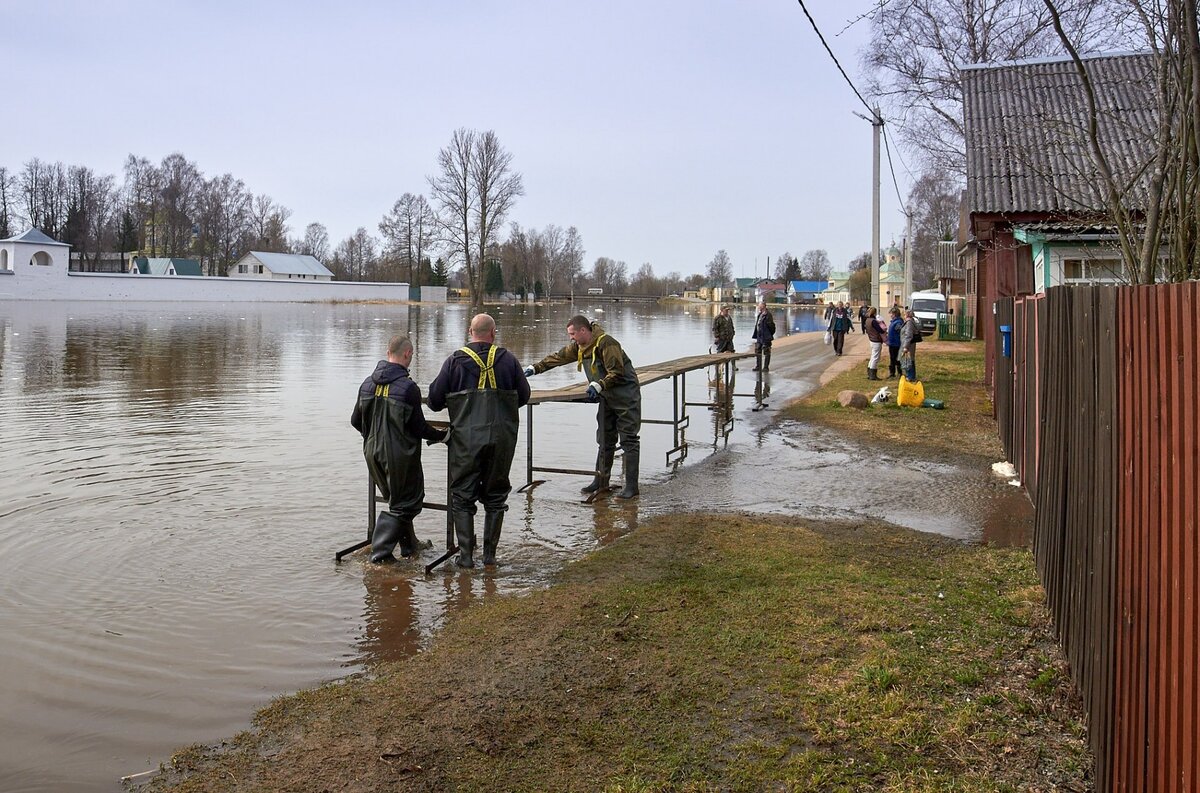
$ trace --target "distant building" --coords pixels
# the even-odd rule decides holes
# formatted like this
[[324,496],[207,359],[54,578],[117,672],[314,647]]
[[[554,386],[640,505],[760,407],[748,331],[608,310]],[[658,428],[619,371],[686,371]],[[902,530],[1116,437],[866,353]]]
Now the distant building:
[[148,275],[185,276],[202,276],[200,261],[193,259],[158,257],[145,257],[137,256],[130,262],[128,272],[132,274]]
[[885,259],[880,268],[878,301],[876,304],[884,313],[893,306],[908,306],[908,296],[905,290],[905,267],[902,251],[893,243],[884,251]]
[[73,272],[120,273],[128,272],[130,254],[118,252],[103,252],[96,254],[85,254],[78,252],[71,252],[69,270]]
[[759,282],[755,286],[755,302],[779,303],[786,302],[787,296],[787,284],[781,281],[772,281],[764,280]]
[[825,304],[834,304],[838,302],[850,302],[850,290],[849,285],[850,273],[846,271],[834,271],[830,275],[827,285],[822,295],[822,299]]
[[796,304],[815,304],[821,302],[823,294],[827,287],[827,281],[812,281],[792,280],[787,283],[787,301]]
[[249,252],[236,262],[228,267],[227,272],[228,277],[286,280],[302,280],[331,281],[334,274],[311,255],[289,254],[265,252]]
[[735,302],[754,302],[755,298],[755,286],[764,279],[757,278],[735,278],[735,293],[734,298]]

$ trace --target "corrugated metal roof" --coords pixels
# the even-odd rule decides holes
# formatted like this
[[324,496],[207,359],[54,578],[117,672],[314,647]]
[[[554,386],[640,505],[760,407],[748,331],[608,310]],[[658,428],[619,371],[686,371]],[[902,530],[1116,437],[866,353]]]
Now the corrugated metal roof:
[[305,274],[332,277],[333,273],[318,261],[315,257],[308,255],[261,252],[253,251],[249,253],[256,258],[273,273],[294,274]]
[[0,241],[1,242],[20,242],[36,244],[68,245],[65,243],[59,242],[51,238],[36,228],[31,228],[20,234]]
[[[1087,137],[1088,114],[1086,96],[1074,62],[1065,58],[969,68],[960,71],[964,99],[968,208],[970,212],[1084,212],[1104,210],[1103,187],[1091,159]],[[1150,53],[1088,57],[1084,63],[1096,90],[1099,113],[1098,137],[1118,180],[1133,180],[1153,157],[1153,136],[1157,121],[1155,59]],[[1127,200],[1135,206],[1144,193],[1136,186]]]

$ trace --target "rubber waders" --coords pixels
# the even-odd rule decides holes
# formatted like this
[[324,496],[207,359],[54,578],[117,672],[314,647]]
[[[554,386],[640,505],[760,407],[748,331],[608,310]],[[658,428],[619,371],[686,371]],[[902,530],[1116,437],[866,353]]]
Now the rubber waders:
[[614,452],[605,453],[601,450],[597,456],[596,466],[597,474],[591,483],[581,489],[581,493],[589,495],[609,486],[611,472],[614,456]]
[[399,517],[392,513],[384,511],[378,514],[372,537],[372,551],[370,557],[371,563],[379,563],[395,561],[393,552],[397,544],[405,538],[405,532]]
[[504,511],[485,512],[484,521],[483,548],[483,565],[494,565],[497,546],[500,538],[504,516]]
[[640,450],[632,452],[626,451],[623,457],[623,465],[625,477],[625,485],[623,490],[616,495],[616,499],[630,499],[639,496],[638,480],[639,476]]
[[457,542],[459,549],[459,555],[455,560],[455,564],[460,567],[469,568],[474,567],[473,554],[475,542],[473,523],[473,514],[455,510],[453,520]]

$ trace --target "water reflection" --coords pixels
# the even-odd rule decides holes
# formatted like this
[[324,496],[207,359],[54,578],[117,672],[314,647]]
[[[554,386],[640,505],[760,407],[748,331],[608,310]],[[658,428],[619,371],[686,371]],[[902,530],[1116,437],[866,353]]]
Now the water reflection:
[[[415,341],[413,376],[424,388],[465,336],[470,310],[462,306],[0,304],[0,648],[0,790],[109,791],[117,777],[153,767],[179,745],[219,739],[243,729],[252,711],[280,694],[415,652],[453,610],[487,596],[545,586],[569,560],[636,529],[640,519],[669,510],[734,507],[752,501],[778,511],[827,500],[818,465],[816,486],[805,464],[822,446],[799,431],[766,431],[767,414],[748,414],[746,399],[729,404],[736,385],[708,372],[692,373],[691,399],[717,404],[721,410],[692,409],[688,439],[697,447],[758,443],[752,455],[690,456],[669,489],[666,453],[675,442],[669,425],[643,426],[643,495],[641,504],[580,504],[581,477],[553,475],[531,492],[512,495],[495,571],[469,573],[446,567],[427,579],[416,562],[379,570],[356,558],[334,566],[332,552],[363,537],[365,479],[360,437],[347,424],[357,386],[379,359],[391,334],[407,331]],[[599,317],[638,365],[705,352],[711,342],[711,316],[691,309],[585,303],[574,305],[498,307],[500,342],[525,362],[564,345],[566,318],[577,312]],[[537,408],[536,440],[538,465],[585,468],[594,460],[594,406],[554,405]],[[670,380],[643,388],[644,417],[673,416]],[[435,446],[424,458],[429,498],[439,501],[445,476],[445,449]],[[438,549],[445,544],[445,514],[426,510],[416,521],[417,534]],[[554,388],[579,379],[571,366],[538,376],[537,388]],[[754,307],[734,312],[739,349],[748,345]],[[961,526],[963,515],[948,508],[940,517],[947,526]],[[775,383],[781,392],[809,375],[801,371]],[[800,310],[781,327],[798,327],[815,312]],[[804,361],[817,370],[827,352],[818,346]],[[523,431],[512,480],[522,483]],[[770,394],[770,379],[754,378],[754,394]]]

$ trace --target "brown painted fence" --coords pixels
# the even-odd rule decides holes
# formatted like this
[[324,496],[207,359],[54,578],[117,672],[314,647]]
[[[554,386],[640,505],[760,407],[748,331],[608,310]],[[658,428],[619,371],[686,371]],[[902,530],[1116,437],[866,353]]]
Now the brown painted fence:
[[1137,287],[1058,287],[1039,297],[1000,300],[995,307],[997,338],[1003,325],[1012,329],[1008,358],[997,344],[994,399],[1001,440],[1037,510],[1033,552],[1060,640],[1089,713],[1091,745],[1096,759],[1097,791],[1200,791],[1200,527],[1200,283]]

